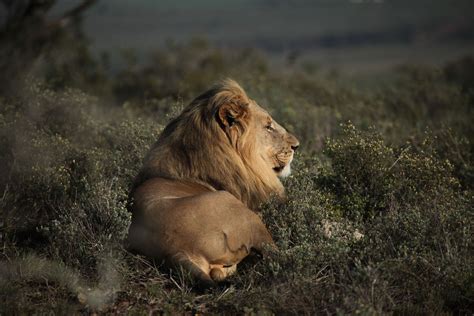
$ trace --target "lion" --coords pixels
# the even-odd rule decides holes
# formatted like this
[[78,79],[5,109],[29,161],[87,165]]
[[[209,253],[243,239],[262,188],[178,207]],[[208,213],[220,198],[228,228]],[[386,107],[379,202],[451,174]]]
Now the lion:
[[289,176],[294,153],[300,144],[297,138],[285,130],[234,81],[228,78],[197,97],[183,110],[181,114],[167,125],[146,156],[131,193],[132,222],[129,229],[128,242],[131,249],[150,258],[162,260],[170,265],[183,267],[199,280],[209,284],[221,281],[236,271],[236,265],[252,251],[263,252],[265,245],[275,246],[273,239],[259,216],[254,212],[262,202],[268,201],[271,196],[285,198],[284,188],[278,177]]

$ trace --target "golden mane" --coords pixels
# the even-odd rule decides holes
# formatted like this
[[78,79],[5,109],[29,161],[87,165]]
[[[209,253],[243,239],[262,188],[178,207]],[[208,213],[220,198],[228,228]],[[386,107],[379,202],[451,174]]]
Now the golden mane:
[[253,101],[249,99],[245,92],[234,80],[226,79],[192,101],[179,116],[174,119],[167,125],[154,145],[145,158],[144,165],[135,183],[135,188],[150,178],[158,177],[196,182],[216,190],[225,190],[233,195],[253,210],[273,194],[283,196],[284,192],[283,186],[273,170],[264,165],[263,159],[257,155],[255,149],[257,145],[255,133],[250,123],[252,119],[252,111],[246,111],[239,121],[238,134],[232,134],[226,133],[218,119],[220,108],[224,105],[246,107]]
[[171,266],[179,266],[187,270],[199,280],[208,285],[221,281],[236,271],[238,263],[249,254],[252,249],[261,252],[268,246],[275,246],[272,237],[262,220],[253,210],[273,194],[283,195],[283,187],[277,176],[287,176],[291,171],[290,166],[299,143],[295,136],[289,133],[264,110],[248,97],[242,88],[233,80],[225,80],[192,101],[181,114],[167,125],[154,145],[147,155],[130,197],[132,217],[127,244],[130,249],[151,258],[163,260]]

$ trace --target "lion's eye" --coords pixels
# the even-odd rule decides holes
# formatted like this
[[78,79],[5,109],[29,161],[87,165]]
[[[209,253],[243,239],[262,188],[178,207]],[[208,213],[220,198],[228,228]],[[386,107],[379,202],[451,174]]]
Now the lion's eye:
[[268,131],[273,131],[274,129],[272,125],[273,124],[270,124],[265,127]]

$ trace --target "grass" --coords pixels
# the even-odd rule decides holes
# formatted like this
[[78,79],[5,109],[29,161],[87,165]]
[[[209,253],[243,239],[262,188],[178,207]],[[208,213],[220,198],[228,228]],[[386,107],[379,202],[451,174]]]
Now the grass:
[[[474,310],[473,194],[472,104],[474,97],[472,86],[473,58],[468,57],[437,68],[408,65],[394,69],[390,78],[364,89],[334,77],[296,66],[289,71],[270,69],[264,58],[252,51],[216,49],[199,40],[185,45],[174,45],[157,52],[151,64],[138,67],[130,57],[129,67],[113,77],[103,75],[98,64],[72,74],[57,61],[47,63],[16,94],[0,99],[0,206],[1,212],[0,313],[127,313],[294,314],[398,313],[405,314],[469,314]],[[124,250],[122,245],[130,220],[126,205],[129,187],[141,164],[141,160],[164,126],[191,98],[224,75],[240,80],[247,92],[301,140],[301,150],[296,157],[293,175],[285,181],[289,199],[282,204],[271,201],[259,211],[280,249],[265,258],[250,258],[240,265],[238,273],[221,286],[202,292],[184,271],[170,271]],[[92,73],[98,81],[86,80]]]

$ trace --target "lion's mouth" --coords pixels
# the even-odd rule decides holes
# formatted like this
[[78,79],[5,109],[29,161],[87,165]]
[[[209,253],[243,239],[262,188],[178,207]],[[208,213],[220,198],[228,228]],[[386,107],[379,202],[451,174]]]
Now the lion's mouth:
[[273,169],[276,174],[279,178],[285,178],[289,176],[291,172],[291,168],[289,163],[283,166],[274,167]]
[[274,167],[273,170],[278,174],[282,172],[285,166],[277,166],[279,167]]
[[278,177],[283,178],[287,177],[290,175],[291,171],[291,163],[293,159],[293,155],[291,155],[290,160],[289,158],[287,162],[282,161],[282,159],[278,159],[277,163],[278,165],[272,168]]

